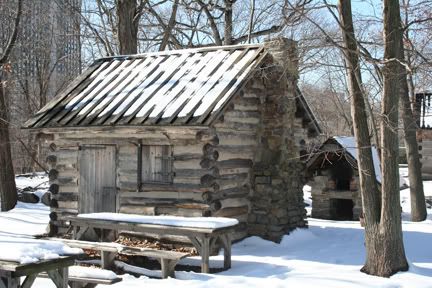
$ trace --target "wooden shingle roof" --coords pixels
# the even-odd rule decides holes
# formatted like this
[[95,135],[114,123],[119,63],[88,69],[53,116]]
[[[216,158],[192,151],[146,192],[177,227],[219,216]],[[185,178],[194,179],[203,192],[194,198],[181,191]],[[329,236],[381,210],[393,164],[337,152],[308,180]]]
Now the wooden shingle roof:
[[70,84],[67,89],[55,98],[24,124],[24,128],[77,127],[127,125],[208,125],[229,101],[264,57],[266,53],[262,45],[234,46],[179,50],[128,56],[111,57],[98,60],[79,77]]

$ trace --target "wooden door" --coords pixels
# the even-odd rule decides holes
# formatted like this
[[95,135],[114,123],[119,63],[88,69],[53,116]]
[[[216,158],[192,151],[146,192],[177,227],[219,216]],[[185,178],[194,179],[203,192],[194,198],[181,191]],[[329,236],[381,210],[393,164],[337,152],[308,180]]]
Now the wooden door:
[[79,191],[79,213],[110,212],[116,212],[116,185],[115,162],[115,146],[101,145],[84,145],[80,147],[79,156],[79,170],[80,174]]

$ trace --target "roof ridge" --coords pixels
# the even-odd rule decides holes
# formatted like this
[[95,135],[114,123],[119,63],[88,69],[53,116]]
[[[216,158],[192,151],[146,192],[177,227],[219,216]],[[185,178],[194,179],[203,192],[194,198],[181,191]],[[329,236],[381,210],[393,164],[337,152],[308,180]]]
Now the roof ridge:
[[245,48],[254,49],[258,49],[264,46],[264,43],[260,43],[256,44],[239,44],[233,45],[213,46],[201,47],[189,48],[174,50],[156,51],[152,52],[148,52],[136,54],[126,55],[118,55],[103,57],[96,59],[95,62],[106,60],[110,60],[115,59],[119,60],[124,59],[130,59],[139,58],[147,56],[161,56],[178,54],[193,53],[212,51],[222,50],[226,50],[247,49]]

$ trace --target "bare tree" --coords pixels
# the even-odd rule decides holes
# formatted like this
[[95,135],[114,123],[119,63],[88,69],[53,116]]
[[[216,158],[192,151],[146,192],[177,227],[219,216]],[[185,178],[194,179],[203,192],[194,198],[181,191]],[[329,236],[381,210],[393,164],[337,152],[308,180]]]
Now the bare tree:
[[399,271],[406,271],[408,267],[405,255],[402,236],[400,201],[399,190],[398,161],[398,139],[397,135],[400,70],[400,41],[402,34],[400,23],[399,5],[397,0],[384,0],[384,19],[385,65],[383,73],[384,83],[382,111],[381,138],[382,179],[381,196],[377,187],[370,146],[364,101],[360,86],[361,80],[357,42],[355,38],[350,1],[339,0],[339,7],[342,31],[346,50],[345,51],[352,94],[352,111],[354,123],[354,129],[357,141],[359,159],[360,183],[362,195],[365,223],[366,262],[361,270],[366,273],[378,276],[388,277]]
[[17,5],[17,10],[11,34],[7,42],[6,47],[1,51],[5,51],[0,56],[0,161],[1,165],[0,170],[0,187],[1,207],[1,211],[7,211],[15,207],[17,201],[17,197],[14,171],[11,154],[11,150],[9,132],[9,105],[10,101],[7,90],[5,77],[7,73],[9,73],[10,66],[9,59],[11,52],[17,40],[18,34],[18,29],[22,13],[22,0],[18,0]]

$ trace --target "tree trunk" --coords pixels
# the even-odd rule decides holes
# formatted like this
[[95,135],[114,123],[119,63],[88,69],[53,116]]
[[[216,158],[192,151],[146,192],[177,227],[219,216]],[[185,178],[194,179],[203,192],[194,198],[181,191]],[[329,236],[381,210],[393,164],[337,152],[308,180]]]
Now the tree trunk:
[[404,249],[402,233],[398,164],[398,116],[399,97],[401,89],[400,73],[402,68],[400,63],[402,47],[402,33],[399,4],[398,0],[384,0],[384,40],[385,44],[384,55],[385,64],[383,70],[383,81],[384,79],[382,103],[381,142],[381,153],[382,181],[381,185],[382,195],[381,219],[378,226],[374,224],[371,233],[366,234],[367,259],[362,271],[373,275],[388,277],[400,271],[406,271],[408,267]]
[[233,28],[233,5],[235,1],[236,0],[224,0],[225,4],[224,23],[224,45],[231,45],[233,42],[233,34],[232,36]]
[[[425,220],[427,216],[426,204],[422,179],[421,166],[417,140],[416,135],[417,125],[416,120],[410,100],[415,102],[413,78],[407,71],[406,67],[401,65],[401,81],[400,79],[401,87],[400,95],[401,105],[401,112],[403,123],[404,137],[408,167],[408,172],[410,187],[411,211],[411,220],[417,222]],[[405,56],[403,41],[402,36],[400,46],[401,61],[406,61],[410,68],[411,66],[411,58],[409,53]],[[405,36],[409,38],[408,29],[405,32]],[[408,20],[405,21],[407,24]]]
[[119,53],[122,55],[137,54],[137,47],[138,43],[137,39],[138,31],[138,21],[134,18],[137,17],[137,9],[136,0],[117,0],[116,3],[118,21],[117,26],[118,32],[119,49]]
[[18,27],[21,19],[22,11],[22,6],[23,0],[18,0],[17,9],[12,32],[8,40],[6,47],[1,47],[0,59],[0,191],[1,211],[7,211],[12,209],[15,207],[17,200],[17,196],[14,171],[13,166],[9,133],[9,102],[6,93],[4,75],[6,72],[7,74],[9,57],[18,37]]
[[401,77],[400,81],[401,85],[400,97],[401,101],[401,106],[406,152],[408,167],[408,172],[410,187],[411,211],[411,220],[417,222],[425,220],[427,216],[426,205],[423,186],[422,177],[420,158],[416,136],[417,125],[414,117],[409,98],[408,86],[405,67],[401,66]]
[[17,202],[17,194],[16,189],[15,178],[11,153],[11,149],[9,133],[9,126],[8,107],[5,88],[3,83],[2,75],[3,71],[0,71],[0,164],[0,191],[1,207],[1,211],[6,211],[10,210],[14,208]]
[[[398,271],[408,269],[402,241],[401,218],[399,198],[398,164],[397,157],[388,157],[397,155],[398,147],[397,135],[391,126],[383,125],[382,130],[382,191],[381,196],[377,186],[370,145],[369,132],[367,121],[367,116],[364,98],[361,87],[362,83],[360,69],[358,51],[352,20],[351,1],[339,0],[339,9],[345,48],[344,54],[346,59],[351,100],[351,109],[354,126],[354,132],[357,140],[358,154],[358,168],[360,172],[360,183],[365,222],[366,262],[361,271],[373,275],[387,277]],[[399,82],[390,76],[389,64],[393,65],[397,62],[393,61],[386,65],[385,90],[383,98],[383,113],[386,117],[386,124],[397,124],[398,112],[398,90],[388,86],[391,81]],[[395,37],[389,33],[391,27],[388,12],[389,0],[385,0],[386,37]],[[392,55],[392,47],[387,47],[389,43],[386,41],[386,60]],[[390,14],[394,19],[395,6]],[[396,25],[400,24],[396,20]]]

